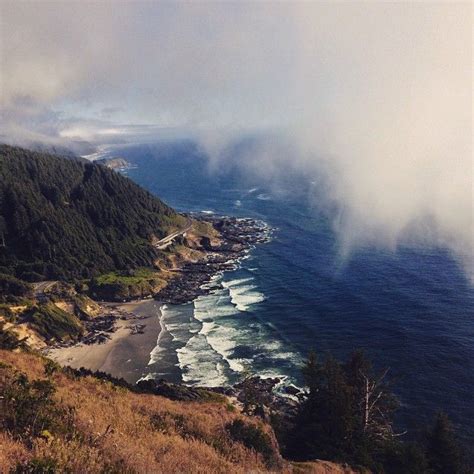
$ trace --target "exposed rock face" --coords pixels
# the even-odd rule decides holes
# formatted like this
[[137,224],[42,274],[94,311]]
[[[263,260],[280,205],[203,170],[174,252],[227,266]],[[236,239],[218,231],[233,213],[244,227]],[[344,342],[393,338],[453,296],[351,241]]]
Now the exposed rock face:
[[125,169],[130,167],[130,163],[123,158],[117,157],[113,158],[104,158],[96,160],[96,163],[98,163],[107,167],[115,170],[118,169]]
[[184,263],[177,273],[177,276],[168,282],[167,286],[156,294],[155,298],[163,302],[173,304],[181,304],[189,302],[201,295],[206,294],[217,287],[210,285],[212,276],[220,272],[235,269],[239,260],[256,244],[267,242],[269,238],[270,228],[263,222],[252,219],[239,219],[231,217],[207,217],[201,221],[210,223],[220,234],[220,244],[212,243],[209,237],[203,236],[199,242],[202,250],[206,252],[204,258],[197,261],[192,261]]

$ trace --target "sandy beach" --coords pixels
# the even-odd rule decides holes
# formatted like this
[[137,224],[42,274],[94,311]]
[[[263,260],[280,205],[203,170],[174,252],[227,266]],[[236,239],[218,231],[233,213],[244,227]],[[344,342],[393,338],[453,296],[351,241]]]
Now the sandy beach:
[[[89,344],[82,343],[68,347],[55,348],[48,350],[47,355],[61,365],[76,368],[84,368],[106,372],[116,377],[121,377],[130,383],[135,383],[144,373],[150,359],[150,353],[156,345],[160,330],[160,303],[151,299],[147,299],[134,302],[111,304],[117,310],[133,315],[126,319],[116,319],[115,332],[111,333],[110,339],[103,343]],[[143,332],[132,333],[131,326],[138,324],[144,325]]]

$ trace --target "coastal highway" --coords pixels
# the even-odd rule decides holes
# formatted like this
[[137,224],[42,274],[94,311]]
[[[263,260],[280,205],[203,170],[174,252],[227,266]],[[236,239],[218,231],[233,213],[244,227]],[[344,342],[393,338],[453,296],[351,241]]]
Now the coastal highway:
[[38,300],[44,299],[46,298],[46,294],[49,289],[51,289],[52,286],[58,282],[56,281],[41,281],[43,282],[33,283],[34,294],[35,298],[40,299]]
[[187,222],[185,228],[182,229],[174,232],[154,243],[154,247],[160,250],[166,249],[169,245],[171,245],[174,239],[179,236],[183,235],[191,229],[193,221],[189,218],[187,218]]

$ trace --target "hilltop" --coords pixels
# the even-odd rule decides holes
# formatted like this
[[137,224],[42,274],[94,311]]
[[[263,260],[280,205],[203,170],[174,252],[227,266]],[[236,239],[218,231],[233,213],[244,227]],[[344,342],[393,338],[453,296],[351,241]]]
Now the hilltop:
[[2,145],[0,149],[0,272],[25,280],[34,281],[45,279],[75,279],[86,278],[106,272],[153,265],[158,253],[152,242],[185,225],[186,219],[154,196],[127,178],[101,165],[63,158],[55,155]]

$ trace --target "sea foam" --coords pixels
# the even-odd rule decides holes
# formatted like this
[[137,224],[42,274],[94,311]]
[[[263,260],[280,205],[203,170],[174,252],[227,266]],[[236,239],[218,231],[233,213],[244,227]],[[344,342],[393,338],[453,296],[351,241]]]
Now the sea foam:
[[229,291],[231,301],[239,311],[248,311],[252,306],[265,300],[265,295],[257,290],[257,286],[251,283],[255,280],[251,276],[250,278],[238,279],[225,282],[222,282],[223,287]]

